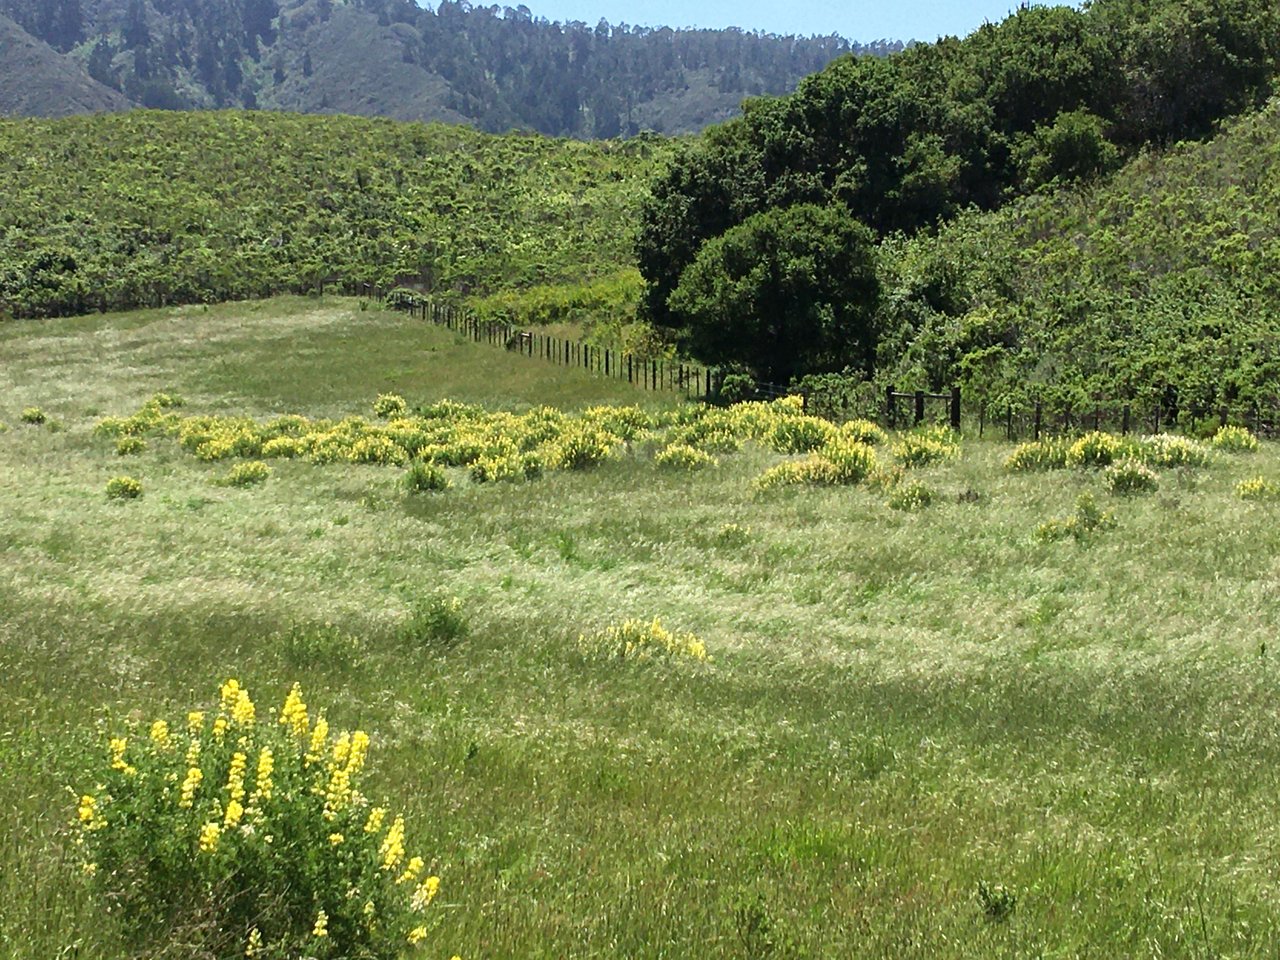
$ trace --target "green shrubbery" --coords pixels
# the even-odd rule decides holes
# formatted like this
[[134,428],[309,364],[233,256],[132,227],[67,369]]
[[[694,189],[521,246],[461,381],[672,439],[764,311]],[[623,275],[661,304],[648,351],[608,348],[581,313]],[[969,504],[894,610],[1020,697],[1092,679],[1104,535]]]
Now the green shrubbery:
[[142,482],[132,476],[122,475],[110,479],[106,485],[106,494],[109,499],[136,499],[142,496],[143,488]]
[[1159,477],[1151,468],[1134,459],[1128,458],[1117,461],[1103,470],[1103,483],[1111,494],[1126,495],[1156,492],[1159,485]]

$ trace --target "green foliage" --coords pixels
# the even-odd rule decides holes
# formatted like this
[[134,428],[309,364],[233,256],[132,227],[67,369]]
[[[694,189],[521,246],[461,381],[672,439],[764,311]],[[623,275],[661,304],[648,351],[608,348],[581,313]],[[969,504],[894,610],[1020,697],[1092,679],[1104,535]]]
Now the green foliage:
[[1113,529],[1116,525],[1115,512],[1099,509],[1091,493],[1085,492],[1078,496],[1074,514],[1066,518],[1055,518],[1042,523],[1035,531],[1035,538],[1044,542],[1052,542],[1070,537],[1082,542],[1089,540],[1094,533]]
[[1186,437],[1166,434],[1142,437],[1138,442],[1136,454],[1143,462],[1161,467],[1202,467],[1212,460],[1212,451],[1202,443]]
[[175,942],[202,956],[361,958],[393,960],[426,936],[425,911],[439,887],[438,877],[423,877],[423,859],[405,859],[403,818],[385,825],[386,809],[371,806],[362,789],[370,737],[360,731],[344,732],[332,739],[322,713],[312,720],[296,684],[279,712],[261,715],[236,679],[221,687],[220,709],[209,724],[203,711],[192,711],[179,724],[157,719],[145,731],[132,723],[109,741],[103,760],[84,773],[89,789],[79,795],[78,823],[85,868],[103,899],[123,915],[130,940],[141,950]]
[[770,447],[777,452],[785,454],[804,453],[818,449],[830,440],[836,435],[836,428],[827,421],[816,417],[798,416],[778,420],[766,438]]
[[1272,501],[1280,499],[1280,484],[1261,476],[1254,476],[1240,481],[1236,486],[1235,490],[1238,497],[1245,500],[1256,501]]
[[133,477],[122,475],[110,479],[106,485],[106,494],[109,499],[136,499],[142,496],[143,488],[141,481]]
[[727,404],[732,404],[750,400],[756,395],[757,390],[755,379],[749,375],[738,373],[730,373],[725,376],[721,382],[718,395],[720,401]]
[[960,452],[959,437],[946,427],[932,427],[917,430],[904,434],[892,447],[892,454],[904,468],[913,468],[934,465],[956,457]]
[[309,292],[331,276],[353,283],[414,283],[440,291],[467,289],[473,294],[618,277],[632,263],[631,230],[646,179],[671,149],[656,139],[586,145],[519,134],[493,138],[462,128],[325,116],[303,117],[269,112],[184,114],[137,111],[121,115],[0,123],[0,156],[24,158],[21,164],[0,167],[0,302],[16,316],[51,316],[131,307],[241,299],[286,290]]
[[1104,485],[1111,494],[1126,495],[1153,493],[1159,488],[1159,478],[1155,471],[1138,460],[1127,458],[1118,461],[1105,468],[1102,475]]
[[705,362],[742,364],[767,381],[785,383],[802,372],[869,366],[878,339],[872,322],[879,294],[872,235],[841,208],[804,205],[760,212],[706,244],[685,271],[670,298],[670,326],[677,330],[689,354]]
[[374,414],[381,419],[387,420],[403,416],[407,410],[407,404],[403,397],[395,394],[380,394],[375,399],[373,406]]
[[21,411],[20,416],[21,422],[31,425],[41,425],[47,422],[47,416],[41,408],[32,406],[25,408]]
[[399,632],[402,643],[416,648],[429,647],[446,647],[454,645],[467,637],[470,631],[470,624],[461,600],[456,597],[436,596],[414,603],[407,619],[401,626]]
[[409,493],[439,492],[448,489],[450,485],[447,475],[441,468],[433,464],[416,461],[410,464],[403,477],[403,485]]
[[142,437],[130,435],[120,436],[116,444],[116,453],[121,456],[134,455],[138,454],[146,450],[147,446],[146,442]]

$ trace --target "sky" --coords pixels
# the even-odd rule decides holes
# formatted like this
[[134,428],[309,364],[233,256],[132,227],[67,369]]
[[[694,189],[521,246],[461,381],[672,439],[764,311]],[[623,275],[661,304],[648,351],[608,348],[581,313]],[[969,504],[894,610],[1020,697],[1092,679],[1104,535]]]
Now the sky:
[[837,34],[853,41],[866,42],[879,39],[932,41],[943,35],[964,36],[988,20],[996,23],[1018,6],[1017,0],[853,0],[844,3],[833,0],[704,0],[697,2],[670,0],[508,0],[488,0],[512,8],[522,1],[536,17],[557,21],[581,21],[592,25],[605,18],[612,24],[623,22],[633,25],[718,28],[731,26],[780,34],[819,35]]

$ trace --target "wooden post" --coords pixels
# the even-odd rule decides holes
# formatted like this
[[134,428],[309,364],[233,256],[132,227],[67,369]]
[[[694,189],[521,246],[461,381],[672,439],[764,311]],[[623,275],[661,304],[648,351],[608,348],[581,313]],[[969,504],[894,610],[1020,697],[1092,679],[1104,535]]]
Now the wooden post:
[[1122,411],[1122,435],[1127,436],[1130,429],[1131,408],[1129,404],[1124,404]]
[[1037,442],[1040,440],[1042,424],[1042,403],[1038,398],[1035,404],[1034,419],[1034,438]]
[[886,416],[891,430],[896,428],[896,392],[894,386],[890,385],[887,389],[886,394]]
[[914,422],[917,426],[924,422],[925,415],[925,395],[923,390],[916,390],[914,398]]
[[633,356],[627,353],[627,379],[629,384],[634,384],[633,369]]
[[952,387],[950,402],[950,422],[952,429],[958,433],[961,428],[961,388],[957,385]]
[[1006,436],[1008,440],[1012,441],[1014,436],[1013,431],[1013,417],[1011,404],[1007,405],[1006,418]]

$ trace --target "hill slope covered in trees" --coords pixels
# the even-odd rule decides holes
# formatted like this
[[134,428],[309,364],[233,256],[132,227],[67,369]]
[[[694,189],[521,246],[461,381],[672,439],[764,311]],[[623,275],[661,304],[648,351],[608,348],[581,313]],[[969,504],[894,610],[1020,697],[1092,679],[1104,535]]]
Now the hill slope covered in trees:
[[80,113],[94,113],[128,109],[128,98],[89,77],[83,66],[70,57],[61,54],[24,31],[10,19],[0,14],[0,99],[0,115],[38,115],[54,117]]
[[[779,37],[735,30],[670,30],[607,24],[553,23],[535,17],[525,6],[501,9],[448,0],[426,10],[409,0],[0,0],[0,14],[8,14],[25,30],[80,63],[95,80],[122,93],[132,104],[169,109],[256,107],[299,112],[340,113],[468,123],[493,133],[522,128],[556,136],[609,138],[649,130],[671,134],[694,132],[737,113],[743,97],[782,93],[852,47],[843,39]],[[43,75],[34,65],[25,70],[0,58],[0,87]],[[854,50],[882,53],[902,48],[902,43],[880,42]],[[0,110],[42,115],[42,109],[20,110],[0,99]]]
[[259,112],[136,112],[52,121],[0,121],[0,309],[19,316],[42,316],[173,302],[201,302],[311,288],[326,276],[378,283],[415,282],[434,289],[467,292],[633,276],[632,235],[638,204],[654,171],[669,153],[668,141],[650,137],[594,143],[521,135],[493,136],[456,126],[410,124],[348,117],[311,117]]

